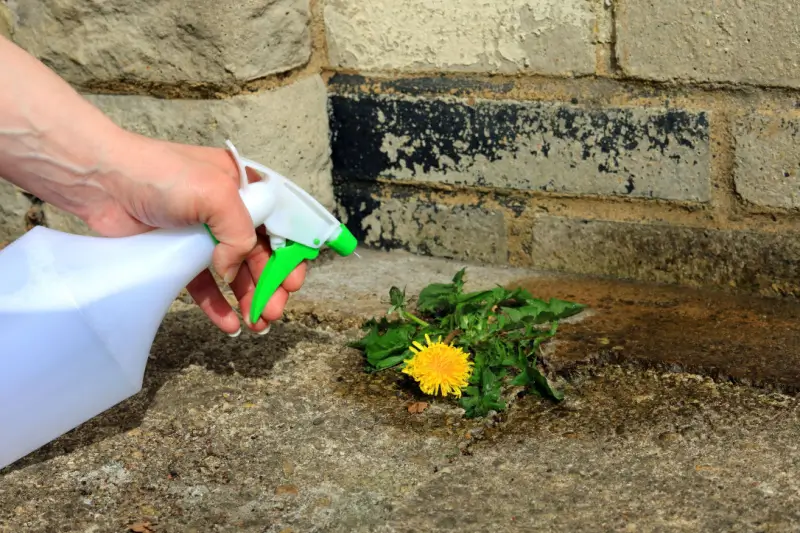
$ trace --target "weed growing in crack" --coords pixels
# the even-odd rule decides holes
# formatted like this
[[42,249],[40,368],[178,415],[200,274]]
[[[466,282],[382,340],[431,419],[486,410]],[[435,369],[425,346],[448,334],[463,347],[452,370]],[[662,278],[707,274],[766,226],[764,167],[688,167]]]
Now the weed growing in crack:
[[439,393],[456,397],[469,418],[484,416],[491,411],[503,411],[507,407],[502,395],[509,388],[522,387],[524,391],[558,401],[563,400],[563,393],[554,389],[538,367],[538,353],[542,344],[555,336],[559,320],[575,315],[585,309],[584,305],[557,299],[546,301],[535,298],[527,291],[519,288],[510,290],[500,286],[487,291],[463,292],[465,269],[461,269],[453,278],[451,283],[433,283],[424,288],[416,298],[416,314],[411,312],[405,292],[394,286],[389,291],[391,306],[385,317],[369,319],[364,325],[365,336],[349,345],[364,352],[368,371],[399,371],[409,375],[419,383],[422,392],[433,395]]

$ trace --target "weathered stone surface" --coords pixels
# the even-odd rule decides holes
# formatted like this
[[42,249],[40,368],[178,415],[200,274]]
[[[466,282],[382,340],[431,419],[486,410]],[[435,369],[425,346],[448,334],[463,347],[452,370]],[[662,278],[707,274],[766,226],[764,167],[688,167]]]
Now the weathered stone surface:
[[294,293],[287,304],[286,316],[292,320],[300,320],[309,315],[333,328],[359,327],[363,321],[385,313],[389,288],[394,285],[404,287],[408,295],[417,294],[431,282],[449,282],[458,270],[466,267],[465,286],[466,291],[489,289],[499,284],[508,284],[520,279],[529,279],[540,274],[527,269],[508,265],[476,262],[469,260],[456,260],[423,255],[402,250],[383,251],[373,247],[365,247],[361,242],[357,251],[360,257],[353,256],[342,258],[331,254],[331,259],[312,262],[302,290]]
[[12,37],[13,25],[10,11],[5,3],[0,3],[0,37],[10,38]]
[[336,174],[347,180],[374,180],[380,178],[444,184],[495,187],[583,195],[625,196],[699,202],[708,202],[710,193],[710,153],[708,113],[658,109],[632,108],[589,109],[574,105],[532,102],[482,100],[472,103],[457,99],[429,99],[360,94],[331,95],[331,119],[333,160]]
[[9,182],[0,177],[0,244],[4,242],[14,240],[26,232],[26,214],[32,203],[25,197],[19,189]]
[[500,429],[487,430],[487,436],[471,448],[469,460],[459,461],[445,472],[420,481],[393,511],[382,530],[387,533],[436,532],[475,533],[489,531],[512,533],[550,531],[589,532],[792,531],[800,527],[800,480],[795,452],[800,404],[798,398],[713,382],[698,375],[632,371],[608,366],[594,374],[579,376],[567,392],[572,401],[549,410],[541,401],[527,398]]
[[472,205],[449,206],[430,202],[424,199],[400,194],[386,198],[382,196],[379,190],[369,185],[355,183],[350,186],[344,185],[337,190],[339,207],[345,213],[342,219],[361,243],[369,246],[403,249],[432,256],[458,259],[467,259],[492,263],[503,263],[507,261],[507,232],[503,213]]
[[521,249],[511,251],[514,262],[523,263],[540,269],[648,281],[697,285],[735,286],[744,290],[771,292],[777,287],[792,293],[800,294],[797,282],[800,272],[800,236],[793,234],[692,228],[671,225],[571,219],[543,215],[533,223],[528,241],[523,241]]
[[738,120],[735,127],[736,155],[735,180],[736,190],[744,200],[763,207],[796,208],[800,207],[800,118],[758,115],[746,115]]
[[219,100],[165,100],[140,96],[88,95],[87,98],[123,127],[141,134],[173,141],[203,145],[224,146],[225,139],[230,139],[242,155],[265,165],[291,179],[329,208],[333,207],[330,167],[330,154],[325,87],[320,77],[313,76],[277,90]]
[[497,2],[462,2],[413,0],[409,1],[382,0],[366,2],[358,0],[328,0],[324,11],[331,64],[366,71],[383,70],[439,70],[501,73],[534,72],[549,74],[591,74],[595,68],[595,53],[592,41],[595,18],[590,3],[583,0],[505,0]]
[[800,7],[795,0],[767,0],[755,2],[735,0],[621,0],[616,2],[618,62],[627,75],[656,80],[686,80],[704,82],[734,82],[793,87],[800,87],[800,37],[797,22],[800,17]]
[[287,70],[305,63],[310,56],[309,10],[307,0],[205,0],[190,2],[167,0],[157,2],[118,0],[99,2],[92,0],[16,0],[9,4],[18,20],[14,40],[71,82],[80,84],[95,81],[186,82],[232,82],[252,79]]
[[85,222],[73,214],[65,211],[49,204],[43,204],[44,220],[46,226],[67,233],[83,235],[97,235],[88,226]]

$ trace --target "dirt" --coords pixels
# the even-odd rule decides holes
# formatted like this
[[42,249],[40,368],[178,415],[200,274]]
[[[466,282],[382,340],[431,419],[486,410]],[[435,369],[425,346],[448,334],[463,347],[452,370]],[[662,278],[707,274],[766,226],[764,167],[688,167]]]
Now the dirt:
[[580,362],[633,361],[675,370],[688,370],[724,380],[731,379],[741,383],[778,387],[785,392],[796,392],[800,387],[800,304],[796,300],[739,295],[717,291],[613,281],[570,278],[550,279],[515,280],[510,286],[522,286],[541,298],[557,297],[586,304],[594,312],[582,321],[564,324],[560,328],[553,364],[566,368]]

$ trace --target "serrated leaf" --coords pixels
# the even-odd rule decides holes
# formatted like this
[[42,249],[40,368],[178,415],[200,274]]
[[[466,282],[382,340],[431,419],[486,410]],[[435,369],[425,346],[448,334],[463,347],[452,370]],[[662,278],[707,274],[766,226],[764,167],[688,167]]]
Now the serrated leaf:
[[555,389],[537,367],[536,355],[540,344],[555,335],[560,320],[579,313],[586,306],[558,299],[543,300],[535,298],[526,289],[518,288],[512,290],[499,286],[490,289],[463,293],[465,269],[460,269],[449,283],[432,283],[425,287],[417,298],[417,317],[409,311],[405,292],[394,286],[390,289],[391,313],[398,312],[398,322],[372,321],[366,324],[364,338],[352,345],[362,349],[372,369],[398,369],[411,354],[407,347],[414,341],[424,341],[425,333],[434,338],[447,338],[471,355],[474,369],[460,402],[468,417],[483,416],[493,410],[501,411],[507,407],[502,399],[503,392],[507,386],[523,386],[528,392],[559,401],[564,395]]
[[411,352],[407,350],[406,353],[396,356],[388,357],[380,360],[374,365],[377,370],[382,370],[402,364],[411,354]]
[[361,348],[365,353],[367,360],[370,365],[375,366],[382,360],[391,356],[398,355],[407,350],[417,329],[416,325],[400,322],[390,323],[385,320],[374,325],[366,336],[359,341],[356,347]]

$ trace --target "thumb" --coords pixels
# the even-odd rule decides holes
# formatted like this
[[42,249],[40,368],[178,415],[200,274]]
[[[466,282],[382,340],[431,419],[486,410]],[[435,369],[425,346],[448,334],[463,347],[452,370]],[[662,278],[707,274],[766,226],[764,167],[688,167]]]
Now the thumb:
[[226,283],[231,283],[235,277],[241,265],[248,255],[255,248],[257,241],[255,229],[249,213],[239,194],[237,186],[232,184],[220,188],[211,194],[205,196],[204,204],[200,206],[199,213],[201,219],[205,221],[213,235],[219,242],[214,251],[212,258],[212,264],[215,271],[222,276]]

